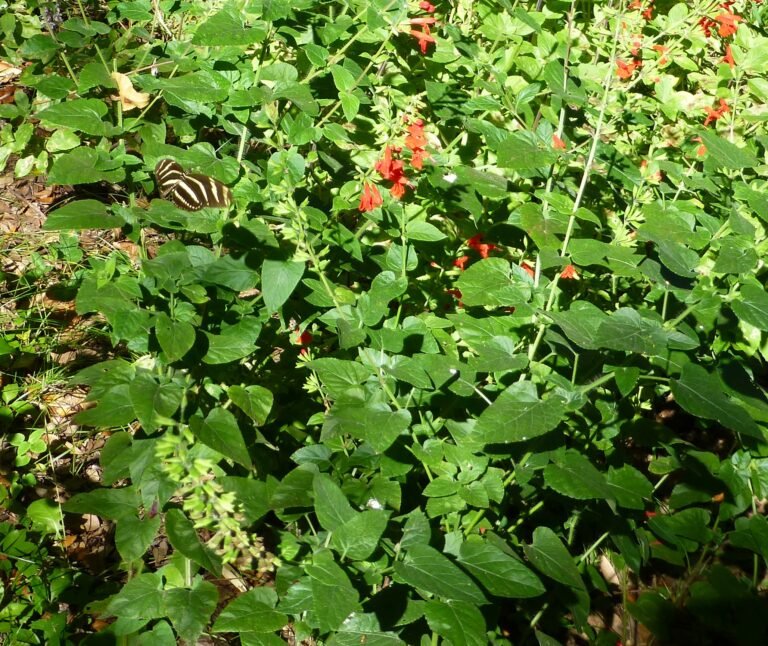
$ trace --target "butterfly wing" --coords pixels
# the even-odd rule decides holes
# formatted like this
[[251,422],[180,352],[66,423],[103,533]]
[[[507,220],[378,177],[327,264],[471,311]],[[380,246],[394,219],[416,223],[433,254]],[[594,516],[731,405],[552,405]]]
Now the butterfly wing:
[[231,202],[231,191],[227,186],[217,180],[202,174],[184,173],[180,165],[171,159],[163,159],[156,165],[155,172],[161,197],[172,199],[176,205],[187,210],[196,211],[204,207],[227,207]]

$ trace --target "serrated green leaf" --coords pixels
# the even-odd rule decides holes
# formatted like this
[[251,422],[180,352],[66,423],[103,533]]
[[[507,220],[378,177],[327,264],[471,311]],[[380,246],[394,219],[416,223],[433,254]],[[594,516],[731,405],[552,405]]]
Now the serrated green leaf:
[[515,442],[524,442],[554,430],[565,415],[565,405],[559,398],[551,396],[546,399],[539,399],[534,385],[529,382],[517,382],[502,392],[492,404],[484,410],[478,419],[476,429],[485,444]]
[[262,293],[266,307],[270,313],[275,312],[286,302],[300,281],[305,271],[305,263],[301,262],[268,260],[264,260],[262,268]]
[[210,17],[196,28],[191,44],[206,46],[245,46],[260,42],[267,36],[267,25],[260,21],[244,27],[240,13],[235,6],[232,4],[225,7]]
[[702,142],[706,147],[708,153],[717,164],[721,167],[737,170],[748,168],[754,168],[759,162],[750,149],[739,147],[709,130],[701,130],[700,135]]
[[165,525],[168,538],[172,546],[184,556],[217,576],[221,575],[221,559],[202,543],[192,523],[180,509],[169,509],[165,515]]
[[679,379],[674,379],[670,382],[672,391],[678,404],[689,413],[702,418],[715,420],[731,430],[755,437],[763,440],[765,435],[745,410],[733,400],[728,398],[725,394],[718,378],[709,374],[700,366],[694,363],[688,363],[683,368]]
[[586,590],[585,585],[571,556],[566,548],[556,534],[549,527],[539,527],[534,530],[532,544],[525,547],[525,553],[532,564],[542,573],[556,581],[577,590]]
[[425,606],[425,614],[429,627],[433,632],[442,636],[455,646],[486,646],[488,642],[485,619],[482,614],[475,605],[461,601],[428,601]]
[[236,419],[230,412],[222,408],[214,408],[205,419],[195,415],[190,420],[189,426],[195,436],[208,446],[230,459],[250,469],[252,466],[252,462]]
[[190,644],[196,643],[209,621],[217,605],[219,597],[218,591],[215,585],[198,577],[190,589],[178,588],[165,591],[165,603],[167,614],[179,636]]
[[105,204],[94,200],[79,200],[67,204],[49,213],[43,226],[44,230],[76,230],[100,228],[117,228],[126,223],[122,218],[109,214]]
[[574,499],[609,499],[612,493],[606,483],[604,475],[594,467],[588,459],[576,451],[567,451],[566,453],[556,458],[554,464],[547,465],[544,470],[544,478],[545,484],[561,494]]
[[240,633],[247,632],[268,633],[282,628],[288,621],[288,617],[274,609],[274,603],[266,603],[267,598],[259,588],[250,590],[234,599],[220,614],[213,627],[213,632],[235,632]]
[[156,335],[161,348],[165,354],[168,362],[174,362],[182,358],[192,347],[195,341],[195,329],[190,323],[171,319],[166,313],[161,312],[156,315],[155,324]]
[[462,565],[493,595],[512,598],[526,598],[538,596],[544,593],[545,589],[539,578],[519,560],[513,558],[488,542],[476,540],[466,540],[461,546],[459,553],[459,559]]
[[736,315],[742,320],[759,329],[764,331],[768,331],[768,295],[763,288],[752,283],[746,283],[741,286],[739,295],[740,299],[732,302],[731,307]]
[[406,559],[395,563],[395,572],[397,579],[407,584],[449,600],[463,601],[476,604],[482,604],[486,602],[485,596],[473,581],[463,571],[444,555],[430,546],[416,543],[412,545],[406,552]]
[[512,306],[521,305],[528,302],[531,296],[531,286],[513,273],[508,261],[502,258],[488,258],[472,264],[461,275],[455,286],[461,291],[461,298],[463,303],[468,306]]
[[310,579],[313,596],[312,602],[313,612],[322,633],[338,629],[349,615],[360,610],[359,596],[345,572],[335,562],[330,552],[325,551],[314,554],[313,563],[305,568]]

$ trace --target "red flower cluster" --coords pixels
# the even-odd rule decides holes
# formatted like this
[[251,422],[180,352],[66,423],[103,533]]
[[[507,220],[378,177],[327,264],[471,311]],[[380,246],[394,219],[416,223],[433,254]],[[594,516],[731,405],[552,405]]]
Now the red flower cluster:
[[429,156],[425,149],[427,144],[427,140],[423,127],[423,121],[420,119],[415,119],[408,127],[408,135],[405,139],[405,146],[410,149],[412,154],[411,161],[412,166],[420,171],[423,167],[423,160]]
[[[712,30],[719,24],[717,28],[717,32],[720,37],[725,38],[729,37],[736,33],[738,26],[738,22],[743,21],[742,17],[734,13],[732,9],[733,0],[727,0],[720,5],[722,11],[713,19],[706,16],[702,17],[699,21],[700,26],[707,37],[712,36]],[[763,1],[755,0],[758,4]]]
[[428,45],[436,42],[434,38],[431,34],[430,26],[436,24],[436,19],[432,17],[425,17],[410,19],[410,25],[412,28],[409,33],[417,39],[421,53],[425,55],[427,53]]
[[[429,44],[437,42],[431,34],[431,26],[436,25],[436,19],[432,17],[419,17],[410,19],[409,23],[411,28],[409,33],[417,40],[421,53],[426,55]],[[419,3],[419,8],[429,14],[433,14],[436,10],[436,6],[424,0]]]
[[654,0],[649,0],[647,6],[643,8],[644,3],[643,0],[633,0],[629,8],[632,9],[642,9],[641,15],[646,21],[650,21],[653,18]]
[[552,145],[553,149],[558,150],[567,150],[567,145],[558,135],[554,134],[552,136]]
[[578,279],[578,274],[574,265],[570,264],[561,272],[560,277],[563,279]]
[[719,104],[720,108],[713,108],[709,107],[705,108],[707,115],[704,121],[704,126],[706,127],[711,123],[716,121],[725,114],[729,112],[730,109],[725,99],[720,99]]
[[382,205],[383,201],[379,191],[376,185],[364,182],[359,207],[359,212],[365,212],[370,211]]
[[477,252],[478,252],[482,259],[488,258],[490,252],[499,248],[497,245],[490,243],[483,243],[484,234],[478,233],[466,241],[466,245]]
[[386,180],[393,182],[390,192],[395,199],[399,199],[405,194],[405,189],[409,184],[408,180],[404,173],[404,161],[397,159],[393,159],[392,152],[399,153],[401,149],[398,147],[385,146],[384,156],[375,166],[375,170]]
[[642,68],[642,62],[640,59],[636,59],[629,63],[622,60],[617,60],[617,75],[620,79],[625,80],[631,78],[636,69]]

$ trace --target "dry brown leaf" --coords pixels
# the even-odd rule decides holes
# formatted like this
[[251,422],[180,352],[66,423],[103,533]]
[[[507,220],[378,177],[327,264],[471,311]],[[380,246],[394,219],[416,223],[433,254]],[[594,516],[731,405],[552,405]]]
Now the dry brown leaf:
[[21,68],[16,67],[9,63],[4,61],[0,60],[0,83],[7,83],[19,76],[22,72]]
[[139,92],[135,90],[129,77],[119,72],[114,72],[110,75],[118,85],[119,96],[112,96],[113,100],[120,100],[124,111],[129,111],[138,108],[143,108],[147,106],[151,96],[147,93]]

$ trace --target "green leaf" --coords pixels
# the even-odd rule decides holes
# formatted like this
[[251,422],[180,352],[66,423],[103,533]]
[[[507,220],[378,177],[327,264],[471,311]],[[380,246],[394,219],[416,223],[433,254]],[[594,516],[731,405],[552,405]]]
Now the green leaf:
[[312,564],[304,568],[310,578],[312,593],[312,602],[313,614],[321,632],[327,632],[338,629],[351,613],[360,611],[359,596],[346,574],[336,563],[330,551],[322,551],[314,555]]
[[729,236],[721,241],[718,255],[713,270],[718,273],[728,273],[737,274],[749,272],[756,266],[758,259],[758,255],[755,249],[753,241],[745,236]]
[[267,33],[267,24],[260,21],[249,27],[244,27],[239,13],[234,4],[230,4],[209,18],[198,26],[191,41],[193,45],[212,46],[246,46],[263,41]]
[[195,341],[195,328],[189,323],[184,321],[172,320],[165,312],[160,312],[156,315],[155,324],[155,329],[158,341],[162,350],[165,354],[167,361],[172,363],[182,358],[192,347]]
[[67,204],[62,207],[56,209],[48,214],[43,229],[48,230],[78,230],[100,228],[108,229],[121,227],[125,223],[122,218],[109,214],[107,207],[104,203],[94,200],[79,200]]
[[252,462],[236,419],[233,414],[222,408],[216,408],[212,409],[205,419],[198,416],[191,417],[189,425],[194,435],[205,444],[230,459],[248,468],[252,468]]
[[44,535],[58,533],[63,534],[63,522],[60,505],[47,498],[43,498],[32,502],[27,506],[26,515],[31,522],[35,530],[40,532]]
[[351,92],[356,86],[356,80],[353,74],[339,65],[332,65],[330,69],[336,87],[340,94]]
[[134,514],[120,519],[116,524],[115,537],[115,544],[122,559],[127,562],[135,561],[143,556],[154,539],[160,527],[161,519],[159,515],[152,518],[148,517],[140,519]]
[[266,307],[269,313],[275,312],[285,303],[300,281],[305,271],[305,263],[301,262],[268,260],[264,260],[262,268],[262,293]]
[[459,559],[462,565],[493,595],[512,598],[526,598],[538,596],[544,593],[545,589],[539,578],[519,560],[511,557],[495,546],[485,541],[469,539],[460,546]]
[[702,418],[715,420],[724,426],[736,432],[743,433],[763,440],[765,435],[745,410],[724,394],[722,385],[717,377],[709,374],[700,366],[694,363],[688,363],[683,368],[679,379],[671,379],[671,389],[678,404],[689,413]]
[[630,465],[624,465],[618,469],[610,468],[606,475],[606,481],[613,497],[621,507],[640,510],[645,508],[645,500],[650,500],[653,492],[653,485],[642,473]]
[[679,276],[688,277],[692,277],[696,275],[695,270],[700,261],[699,255],[694,251],[682,244],[668,240],[663,240],[658,243],[659,257],[663,264],[671,271]]
[[488,642],[485,619],[482,614],[475,605],[461,601],[428,601],[425,606],[425,616],[431,630],[449,641],[454,646],[486,646]]
[[313,487],[316,513],[321,526],[328,531],[333,531],[353,518],[356,514],[340,487],[328,476],[324,474],[319,474],[314,478]]
[[545,484],[561,494],[576,499],[607,499],[611,497],[611,491],[606,483],[604,475],[594,467],[588,459],[576,451],[568,451],[561,456],[556,457],[556,463],[547,465],[544,470],[544,478]]
[[180,509],[169,509],[165,515],[165,524],[169,542],[181,554],[203,568],[217,576],[221,576],[221,559],[202,543],[192,523]]
[[219,597],[218,591],[215,585],[198,577],[194,582],[191,589],[178,588],[167,590],[165,594],[165,603],[167,614],[179,636],[189,644],[197,643],[198,639],[207,625],[217,605]]
[[277,486],[272,493],[269,504],[276,509],[296,507],[310,507],[313,503],[311,495],[315,476],[318,472],[318,467],[311,463],[305,463],[288,473]]
[[751,283],[746,283],[741,286],[740,293],[740,299],[732,302],[731,307],[736,315],[742,320],[751,325],[763,331],[768,331],[768,295],[762,287]]
[[533,543],[525,548],[526,555],[532,564],[541,572],[552,579],[567,586],[579,590],[586,590],[585,585],[580,575],[577,567],[568,551],[556,534],[549,527],[539,527],[534,530],[533,537]]
[[645,318],[636,310],[625,307],[617,310],[611,314],[609,318],[603,321],[597,330],[595,341],[598,346],[615,350],[645,354],[658,354],[667,347],[667,337],[661,325],[658,321]]
[[[124,166],[119,159],[113,159],[106,151],[80,146],[71,151],[57,155],[48,177],[48,183],[54,185],[73,185],[106,182],[118,183],[124,180],[126,175]],[[104,227],[103,222],[99,227]]]
[[165,616],[164,601],[161,590],[162,576],[158,573],[147,573],[136,576],[128,581],[118,594],[112,597],[107,607],[107,612],[122,619],[128,619],[149,620]]
[[220,614],[213,627],[213,632],[234,632],[239,633],[246,632],[269,633],[280,629],[288,623],[288,617],[274,609],[273,590],[270,595],[258,587],[236,597]]
[[469,576],[444,555],[428,545],[414,544],[406,552],[405,561],[397,561],[394,566],[397,579],[420,590],[437,595],[448,600],[464,601],[476,604],[486,604],[486,597]]
[[260,519],[270,511],[269,497],[266,484],[263,482],[244,477],[232,476],[224,476],[217,479],[226,491],[230,491],[235,493],[237,501],[242,505],[243,512],[245,519],[248,523],[254,523]]
[[381,403],[359,407],[345,404],[335,406],[330,415],[326,419],[323,429],[322,440],[345,433],[368,442],[375,451],[381,453],[387,450],[401,434],[405,433],[411,424],[411,413],[406,409],[392,410],[387,404]]
[[608,319],[608,315],[591,303],[586,301],[573,301],[568,312],[553,312],[547,313],[563,331],[569,340],[586,349],[597,349],[598,345],[597,331],[602,323]]
[[540,170],[544,172],[557,159],[557,155],[541,143],[536,141],[532,135],[520,133],[514,133],[508,135],[499,145],[497,151],[497,162],[500,167],[518,170]]
[[517,382],[502,392],[490,406],[485,409],[478,419],[476,429],[485,444],[495,443],[524,442],[554,430],[565,415],[565,405],[558,397],[550,396],[546,399],[539,399],[534,385],[530,382]]
[[739,147],[709,130],[703,130],[699,132],[703,143],[706,147],[708,153],[715,162],[721,167],[737,170],[748,168],[754,168],[760,163],[753,153],[748,149]]
[[54,105],[41,111],[36,115],[42,122],[56,126],[60,126],[97,136],[108,136],[118,134],[120,130],[101,120],[108,114],[108,108],[104,101],[97,99],[85,99],[77,98]]
[[235,259],[230,255],[226,255],[206,267],[201,279],[205,283],[226,287],[234,291],[239,291],[251,289],[257,285],[259,280],[259,274],[249,266],[249,258],[247,254]]
[[203,332],[208,340],[208,351],[202,359],[204,363],[211,365],[230,363],[251,355],[256,349],[256,342],[262,330],[262,323],[255,316],[247,316],[235,324],[223,327],[219,335]]
[[418,220],[410,221],[406,228],[406,234],[409,240],[433,242],[445,239],[447,236],[436,227],[430,223]]
[[311,361],[306,366],[317,373],[321,381],[332,397],[337,397],[351,388],[357,386],[367,380],[372,374],[372,370],[358,362],[333,358],[322,358]]
[[263,426],[266,422],[268,416],[273,406],[274,398],[272,392],[262,386],[252,385],[245,387],[235,385],[228,389],[227,393],[232,402],[259,426]]
[[109,520],[118,520],[135,517],[140,504],[139,497],[134,486],[113,489],[99,489],[89,492],[77,494],[61,506],[67,512],[85,514],[94,514]]
[[357,514],[336,529],[333,535],[331,545],[344,557],[353,560],[367,560],[375,550],[387,525],[389,512],[382,510],[367,510]]
[[517,275],[513,273],[508,261],[502,258],[487,258],[473,264],[465,271],[461,275],[456,284],[462,295],[462,302],[467,306],[512,306],[521,305],[528,302],[531,296],[531,290],[530,285]]

